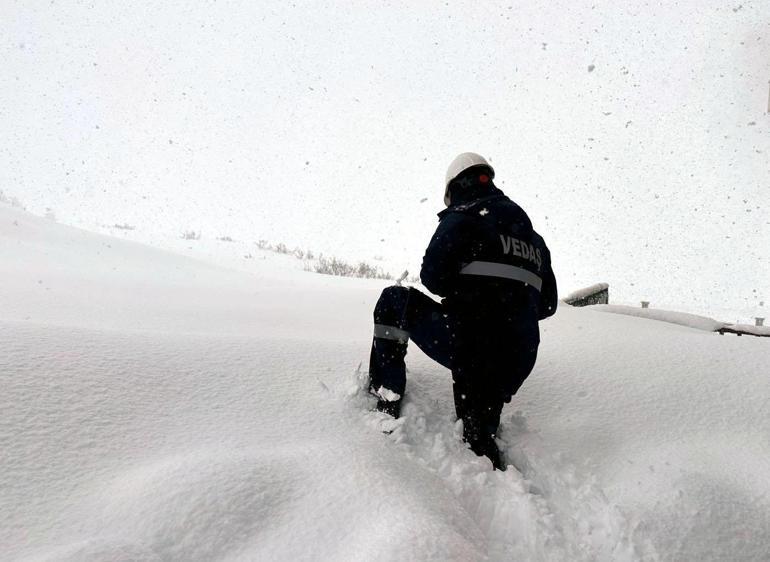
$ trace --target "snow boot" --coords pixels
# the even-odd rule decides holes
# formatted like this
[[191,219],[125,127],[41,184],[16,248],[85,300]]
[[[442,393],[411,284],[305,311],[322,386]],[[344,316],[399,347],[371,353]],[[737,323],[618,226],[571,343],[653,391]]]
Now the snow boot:
[[487,425],[472,417],[465,417],[463,420],[463,439],[477,456],[486,456],[492,463],[494,470],[506,471],[506,466],[495,440],[495,434],[496,428]]
[[378,398],[377,409],[394,417],[399,418],[402,397],[406,382],[406,376],[404,359],[407,346],[399,342],[375,337],[373,343],[370,359],[369,373],[370,377],[369,392]]
[[401,404],[402,400],[400,399],[394,401],[390,401],[379,399],[376,407],[378,411],[388,414],[394,418],[398,419],[400,415]]
[[486,456],[492,463],[494,470],[506,471],[506,465],[503,460],[501,454],[493,436],[485,436],[480,439],[472,441],[464,439],[469,445],[472,451],[478,456]]

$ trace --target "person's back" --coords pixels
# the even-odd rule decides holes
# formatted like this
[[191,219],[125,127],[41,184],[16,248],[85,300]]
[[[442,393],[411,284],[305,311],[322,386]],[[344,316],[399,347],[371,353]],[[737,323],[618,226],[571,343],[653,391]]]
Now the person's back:
[[426,251],[421,272],[421,281],[432,293],[442,296],[447,307],[464,315],[475,313],[497,315],[504,313],[523,325],[537,327],[537,321],[551,315],[556,309],[556,288],[550,264],[550,254],[542,238],[533,229],[529,218],[521,208],[507,197],[489,181],[483,190],[470,188],[465,195],[471,200],[450,207],[439,214],[441,222]]

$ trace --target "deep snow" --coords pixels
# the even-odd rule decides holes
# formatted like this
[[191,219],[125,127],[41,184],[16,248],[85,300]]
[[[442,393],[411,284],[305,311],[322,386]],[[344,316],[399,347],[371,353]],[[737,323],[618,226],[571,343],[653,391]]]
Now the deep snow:
[[767,441],[770,349],[766,339],[721,336],[666,323],[564,306],[542,326],[543,339],[538,366],[503,415],[502,448],[515,467],[502,474],[463,447],[453,417],[449,374],[413,348],[408,355],[409,377],[403,418],[396,422],[368,410],[372,402],[360,391],[371,337],[371,309],[383,283],[321,276],[280,266],[267,255],[246,274],[132,243],[73,229],[0,205],[0,350],[0,558],[12,560],[550,560],[764,560],[770,543],[770,448]]

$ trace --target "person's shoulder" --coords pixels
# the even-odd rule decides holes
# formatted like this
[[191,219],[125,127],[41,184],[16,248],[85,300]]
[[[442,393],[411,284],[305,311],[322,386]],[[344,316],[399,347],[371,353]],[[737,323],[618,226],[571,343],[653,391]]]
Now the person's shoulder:
[[493,206],[495,212],[501,219],[510,224],[518,224],[520,229],[527,231],[532,231],[532,223],[526,211],[517,203],[506,195],[503,195],[494,201]]
[[495,204],[500,207],[506,208],[514,212],[520,213],[526,216],[527,214],[521,206],[516,202],[505,194],[501,194],[497,199],[496,197]]
[[462,212],[456,212],[456,210],[452,208],[448,208],[439,213],[439,224],[438,229],[442,231],[453,230],[459,227],[461,227],[469,221],[468,215]]
[[535,246],[539,248],[544,252],[547,257],[548,262],[550,263],[550,252],[544,238],[537,232],[533,228],[532,233],[532,241]]

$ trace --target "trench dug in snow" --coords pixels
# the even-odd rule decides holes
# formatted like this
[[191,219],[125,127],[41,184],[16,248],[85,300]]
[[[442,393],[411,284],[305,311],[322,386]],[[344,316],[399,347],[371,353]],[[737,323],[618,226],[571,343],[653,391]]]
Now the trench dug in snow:
[[433,382],[412,372],[408,397],[399,420],[372,410],[375,401],[366,392],[368,378],[359,370],[356,384],[348,391],[353,403],[369,410],[362,416],[369,427],[382,432],[410,462],[434,474],[455,496],[459,505],[470,517],[482,536],[488,556],[493,560],[536,559],[587,560],[591,559],[632,560],[641,554],[631,541],[633,528],[617,507],[611,505],[588,475],[579,475],[576,469],[557,458],[541,459],[538,447],[524,448],[521,437],[528,434],[533,445],[538,439],[530,434],[525,418],[519,412],[506,414],[499,442],[509,467],[506,472],[491,471],[491,463],[484,458],[475,457],[462,442],[462,424],[456,420],[451,404]]

